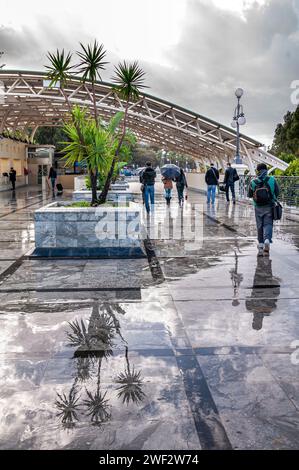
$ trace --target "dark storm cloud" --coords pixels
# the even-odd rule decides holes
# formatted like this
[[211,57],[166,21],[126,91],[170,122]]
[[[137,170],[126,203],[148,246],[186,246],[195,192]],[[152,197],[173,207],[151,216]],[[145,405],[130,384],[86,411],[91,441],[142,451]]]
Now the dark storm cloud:
[[[271,139],[277,122],[281,120],[285,112],[293,107],[290,101],[290,85],[293,80],[299,79],[299,35],[298,24],[299,0],[270,0],[263,6],[253,5],[244,12],[244,17],[226,10],[219,9],[210,2],[199,0],[188,0],[178,43],[172,48],[165,51],[166,66],[148,63],[139,58],[141,63],[147,72],[148,92],[186,107],[226,124],[230,125],[234,104],[234,90],[236,86],[243,86],[245,93],[243,100],[248,123],[242,130],[246,133],[259,139]],[[6,67],[20,68],[41,69],[46,62],[46,51],[63,47],[68,50],[74,50],[79,41],[87,42],[95,39],[88,32],[69,21],[66,30],[60,30],[47,18],[35,17],[36,23],[31,29],[25,27],[17,31],[10,27],[0,26],[0,50],[4,50]],[[109,50],[109,60],[116,64],[120,58]],[[104,79],[109,80],[112,73],[112,64],[103,75]],[[105,42],[105,38],[98,38],[100,42]]]
[[[232,12],[220,10],[211,4],[204,3],[199,0],[190,0],[188,6],[183,28],[179,43],[171,50],[167,51],[167,57],[173,70],[167,74],[155,67],[151,69],[151,75],[156,77],[154,88],[155,93],[229,125],[232,116],[234,101],[233,91],[236,86],[242,86],[245,90],[244,100],[248,122],[243,131],[259,138],[271,139],[276,123],[281,120],[284,113],[292,107],[290,100],[290,83],[299,77],[299,42],[298,19],[296,12],[299,2],[290,0],[271,0],[264,6],[253,5],[244,12],[244,19]],[[171,85],[168,84],[171,75]]]

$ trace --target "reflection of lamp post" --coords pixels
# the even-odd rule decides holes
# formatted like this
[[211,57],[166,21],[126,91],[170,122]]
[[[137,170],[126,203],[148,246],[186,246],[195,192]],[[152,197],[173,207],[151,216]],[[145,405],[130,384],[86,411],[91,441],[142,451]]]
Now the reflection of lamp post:
[[243,94],[244,93],[242,88],[237,88],[235,92],[235,96],[237,97],[237,105],[234,112],[234,116],[231,125],[237,132],[236,150],[235,163],[238,164],[243,164],[242,160],[240,156],[240,135],[239,128],[240,126],[245,124],[246,123],[246,119],[244,115],[243,109],[243,105],[240,104],[240,100]]
[[243,275],[240,273],[238,273],[238,256],[236,250],[235,253],[235,267],[230,270],[231,279],[233,288],[233,292],[234,292],[232,305],[235,306],[239,305],[239,299],[238,301],[239,293],[239,289],[240,285],[243,280]]

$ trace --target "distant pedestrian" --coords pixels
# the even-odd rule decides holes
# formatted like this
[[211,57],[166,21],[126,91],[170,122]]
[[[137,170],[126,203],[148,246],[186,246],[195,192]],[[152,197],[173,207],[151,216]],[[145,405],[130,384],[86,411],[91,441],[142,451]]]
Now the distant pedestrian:
[[235,204],[236,200],[235,199],[235,182],[239,180],[239,176],[236,169],[231,167],[231,165],[228,161],[227,166],[224,178],[224,183],[226,187],[226,199],[228,203],[230,201],[229,196],[229,191],[231,191],[233,203]]
[[171,179],[166,177],[162,177],[162,181],[164,186],[164,196],[167,204],[169,207],[172,196],[173,183]]
[[207,203],[209,204],[211,200],[212,204],[216,203],[215,202],[216,188],[218,186],[219,176],[219,171],[215,168],[213,163],[211,163],[210,166],[205,175],[205,181],[207,185]]
[[183,204],[184,198],[184,192],[185,188],[188,188],[188,186],[185,174],[182,168],[180,170],[180,174],[176,179],[176,185],[179,203],[181,205]]
[[272,243],[273,223],[273,206],[279,195],[279,188],[274,176],[268,176],[267,167],[265,163],[259,163],[256,168],[257,178],[251,181],[248,192],[248,197],[253,198],[253,202],[255,207],[255,213],[258,241],[258,256],[269,255],[270,247],[270,243]]
[[53,166],[51,166],[49,173],[48,179],[52,180],[51,181],[52,189],[53,193],[54,193],[57,176],[57,173]]
[[12,185],[12,188],[11,188],[14,192],[15,188],[16,178],[16,169],[15,171],[13,167],[11,167],[9,175],[9,179]]
[[155,184],[156,172],[152,167],[151,162],[147,162],[146,167],[141,174],[140,179],[141,184],[144,185],[144,197],[145,205],[147,213],[151,212],[150,211],[150,207],[149,200],[153,208],[154,202],[154,197],[155,191],[154,186]]

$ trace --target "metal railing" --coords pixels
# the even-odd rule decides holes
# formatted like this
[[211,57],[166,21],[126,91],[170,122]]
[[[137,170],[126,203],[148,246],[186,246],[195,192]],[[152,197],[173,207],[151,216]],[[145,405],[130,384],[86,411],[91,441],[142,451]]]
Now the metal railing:
[[[274,176],[277,182],[280,189],[280,193],[279,198],[280,202],[289,207],[299,207],[299,176]],[[247,175],[240,177],[240,190],[239,188],[240,197],[246,199],[248,191],[249,186],[252,180],[256,178],[256,176],[251,176]]]

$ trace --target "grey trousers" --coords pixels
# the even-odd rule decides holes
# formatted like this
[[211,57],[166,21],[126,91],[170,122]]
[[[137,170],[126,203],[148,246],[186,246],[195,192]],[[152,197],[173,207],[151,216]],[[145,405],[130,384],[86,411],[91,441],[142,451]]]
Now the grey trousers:
[[259,243],[264,243],[267,238],[272,243],[273,223],[272,205],[265,206],[255,207],[255,213],[257,230],[258,240]]

